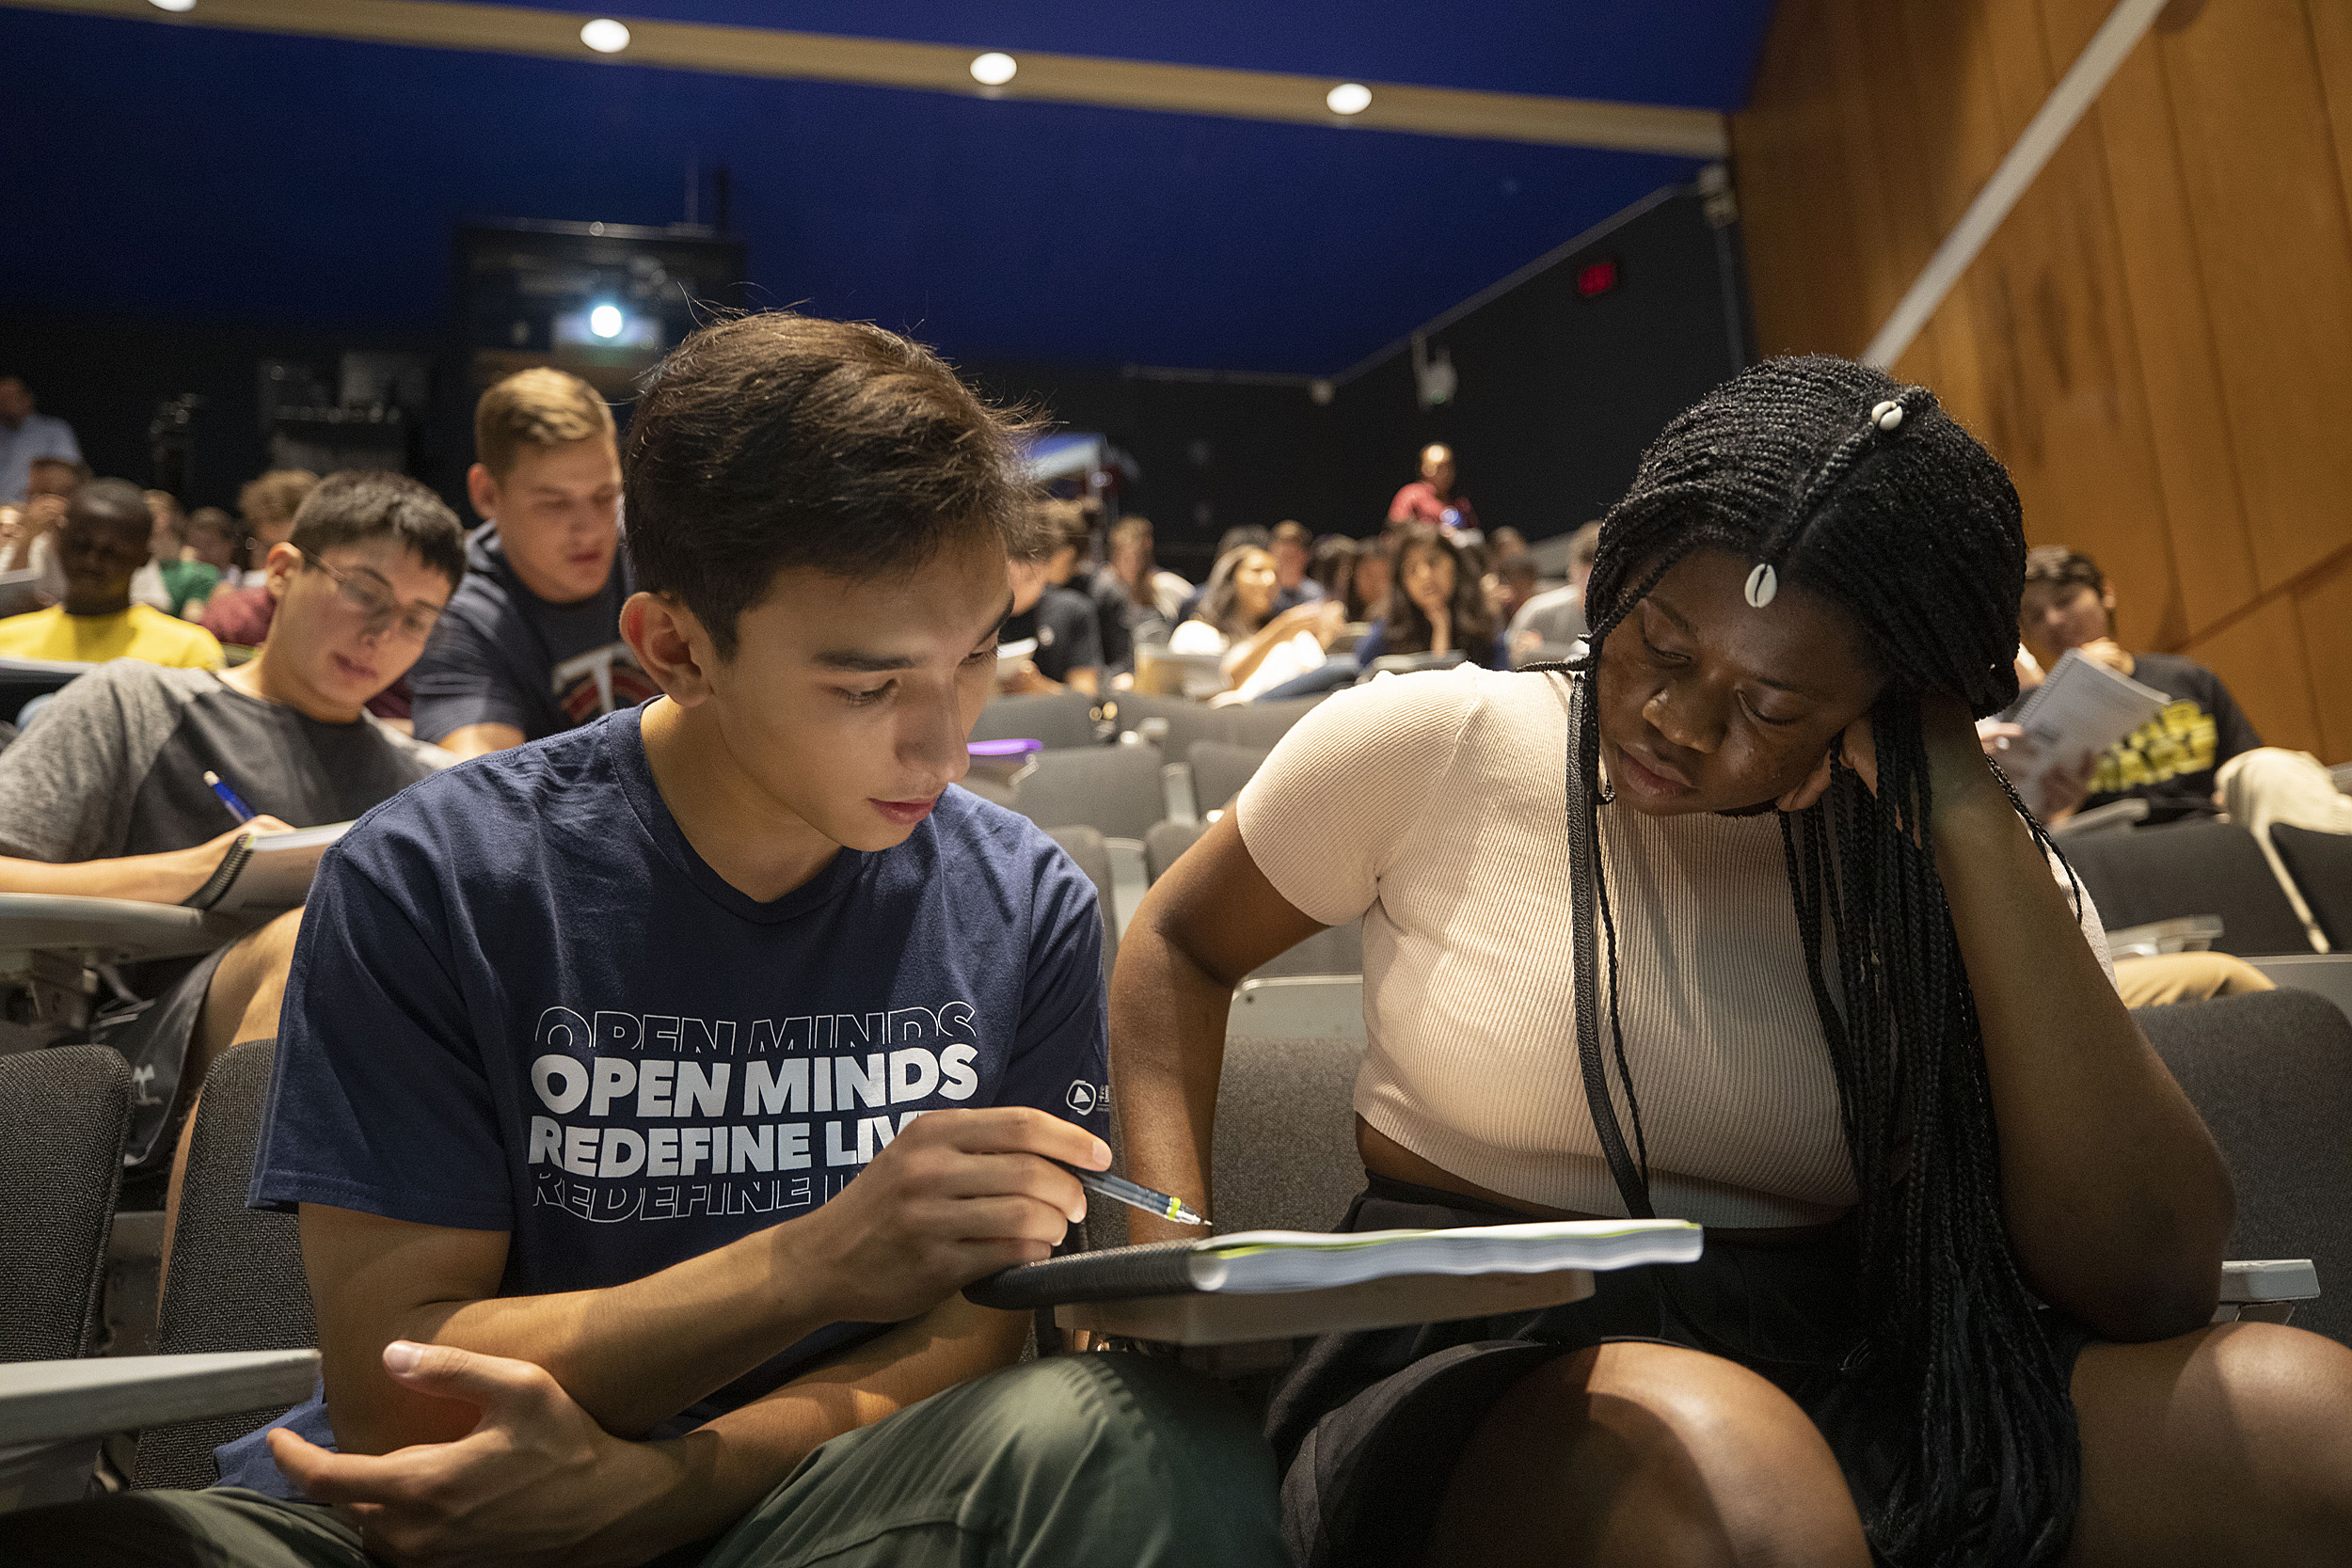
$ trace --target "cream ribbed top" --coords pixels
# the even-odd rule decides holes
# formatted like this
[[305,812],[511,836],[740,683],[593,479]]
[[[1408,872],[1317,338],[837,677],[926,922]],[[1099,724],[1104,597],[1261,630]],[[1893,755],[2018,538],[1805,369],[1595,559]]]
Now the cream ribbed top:
[[[1610,1216],[1625,1212],[1587,1112],[1575,1043],[1567,839],[1565,677],[1463,668],[1385,679],[1331,697],[1293,729],[1237,799],[1238,824],[1251,857],[1288,902],[1326,925],[1362,917],[1367,1045],[1355,1107],[1377,1131],[1468,1181],[1547,1207]],[[1833,1218],[1856,1200],[1828,1051],[1806,978],[1775,816],[1646,817],[1619,805],[1600,808],[1603,869],[1615,922],[1626,1049],[1649,1145],[1652,1196],[1660,1213],[1723,1227],[1793,1226]],[[2105,934],[2087,896],[2081,915],[2087,941],[2106,965]],[[1604,1051],[1610,1049],[1607,996],[1599,1004]],[[1630,1147],[1632,1123],[1621,1095],[1618,1115]]]

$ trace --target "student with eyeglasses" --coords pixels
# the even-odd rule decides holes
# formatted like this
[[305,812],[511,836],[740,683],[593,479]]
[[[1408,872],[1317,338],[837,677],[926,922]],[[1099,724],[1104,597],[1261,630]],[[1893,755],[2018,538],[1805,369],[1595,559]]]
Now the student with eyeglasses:
[[[367,715],[362,707],[414,663],[464,568],[463,530],[450,509],[419,482],[389,473],[348,472],[325,480],[300,508],[291,539],[268,550],[262,579],[277,607],[271,637],[253,660],[232,669],[170,668],[132,657],[112,659],[65,688],[0,755],[0,892],[90,895],[179,904],[201,888],[242,835],[348,821],[455,759]],[[273,1036],[300,913],[297,909],[206,958],[136,965],[124,975],[133,996],[102,1010],[87,1037],[119,1049],[134,1068],[135,1120],[126,1159],[126,1204],[155,1196],[172,1155],[173,1132],[213,1057],[234,1041]],[[210,771],[258,816],[241,822],[204,778]],[[148,516],[136,491],[125,484],[141,527]]]

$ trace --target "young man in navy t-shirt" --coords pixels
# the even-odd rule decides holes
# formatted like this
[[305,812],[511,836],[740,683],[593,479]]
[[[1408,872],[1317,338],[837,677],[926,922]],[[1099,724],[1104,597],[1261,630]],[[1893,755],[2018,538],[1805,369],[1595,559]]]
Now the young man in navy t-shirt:
[[0,1559],[297,1564],[520,1560],[575,1563],[1284,1563],[1264,1444],[1222,1395],[1163,1362],[1093,1354],[1018,1365],[1028,1320],[967,1304],[959,1288],[1009,1263],[1044,1258],[1088,1204],[1068,1166],[1108,1165],[1098,911],[1088,879],[1035,827],[959,789],[968,731],[991,688],[1021,504],[1007,425],[927,352],[881,329],[771,313],[707,327],[675,351],[639,404],[625,458],[635,593],[621,629],[664,697],[566,734],[452,768],[368,815],[321,863],[295,960],[251,1201],[298,1212],[325,1364],[324,1397],[221,1451],[224,1486],[208,1493],[142,1493],[0,1519]]

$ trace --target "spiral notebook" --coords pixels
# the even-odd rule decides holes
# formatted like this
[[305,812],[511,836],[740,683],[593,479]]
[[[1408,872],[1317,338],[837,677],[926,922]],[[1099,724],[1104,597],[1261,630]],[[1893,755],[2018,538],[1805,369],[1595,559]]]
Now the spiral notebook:
[[283,832],[255,834],[232,847],[202,887],[183,902],[188,907],[213,911],[284,910],[304,904],[322,855],[353,825],[349,821]]
[[1256,1295],[1321,1291],[1401,1276],[1536,1275],[1693,1261],[1703,1250],[1703,1227],[1686,1220],[1565,1221],[1429,1230],[1313,1233],[1269,1230],[1077,1254],[1005,1270],[967,1287],[963,1294],[977,1305],[1008,1309],[1186,1294]]

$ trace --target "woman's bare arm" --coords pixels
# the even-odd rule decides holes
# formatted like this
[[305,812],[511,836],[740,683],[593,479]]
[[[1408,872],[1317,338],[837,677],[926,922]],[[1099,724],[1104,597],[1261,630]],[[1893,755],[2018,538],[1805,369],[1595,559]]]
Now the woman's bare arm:
[[1931,703],[1923,716],[1931,765],[1935,857],[1980,1021],[2000,1149],[2005,1211],[2013,1248],[2031,1289],[2112,1339],[2169,1338],[2209,1321],[2235,1200],[2228,1169],[2201,1118],[2137,1028],[2085,941],[2064,891],[1984,762],[1977,737],[1959,705]]
[[[1251,859],[1230,810],[1153,884],[1121,940],[1108,999],[1112,1066],[1128,1175],[1214,1215],[1209,1182],[1211,1139],[1226,1025],[1233,989],[1245,975],[1323,927],[1280,896]],[[1199,1232],[1133,1213],[1130,1233],[1136,1243],[1186,1238]]]

